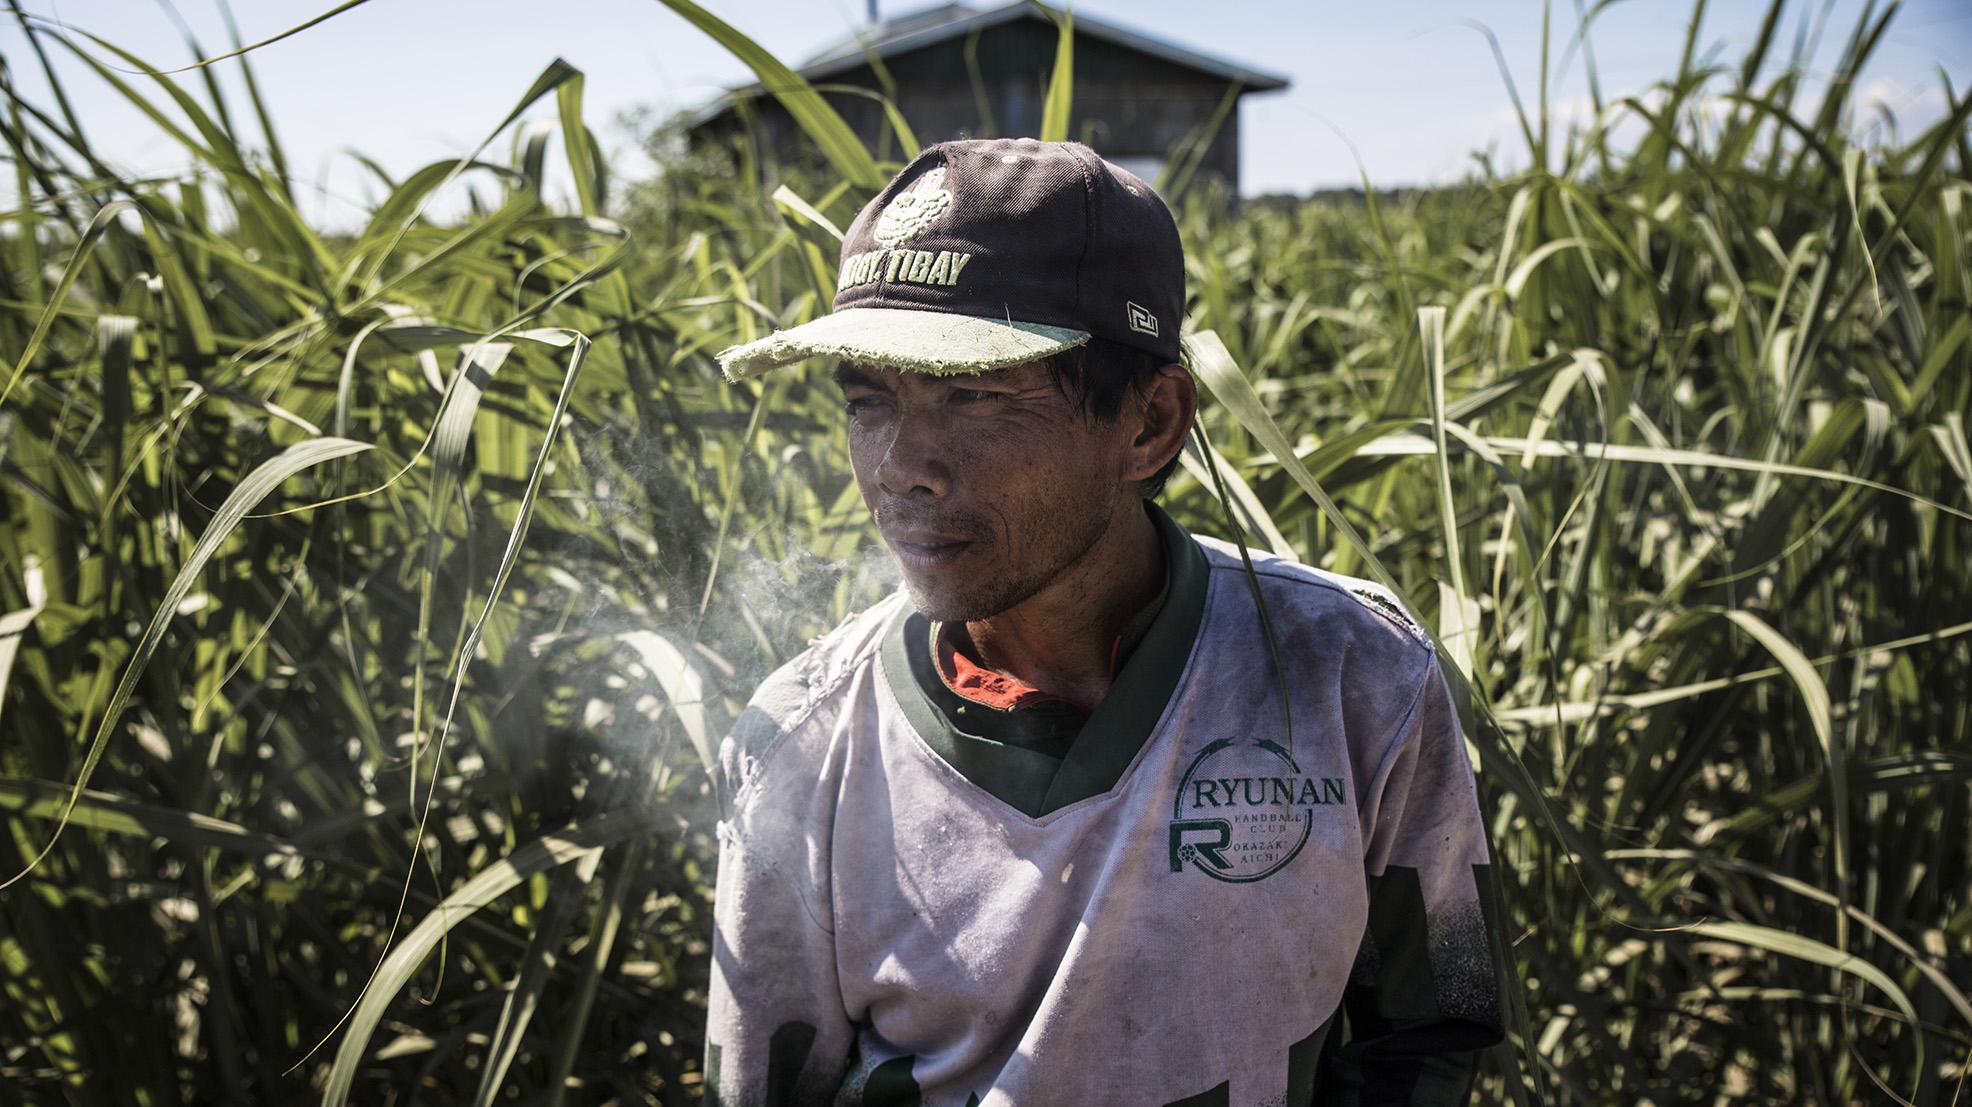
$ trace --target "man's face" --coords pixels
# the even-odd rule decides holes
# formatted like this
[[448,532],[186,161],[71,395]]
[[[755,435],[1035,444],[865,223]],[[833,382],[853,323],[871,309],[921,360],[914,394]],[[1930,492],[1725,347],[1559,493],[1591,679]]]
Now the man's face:
[[1130,435],[1125,418],[1107,424],[1084,418],[1038,362],[974,375],[940,376],[846,365],[836,373],[848,409],[851,462],[861,495],[900,567],[916,607],[932,618],[950,622],[980,620],[1002,613],[1034,595],[1082,558],[1106,532],[1116,506],[1135,491],[1124,479]]

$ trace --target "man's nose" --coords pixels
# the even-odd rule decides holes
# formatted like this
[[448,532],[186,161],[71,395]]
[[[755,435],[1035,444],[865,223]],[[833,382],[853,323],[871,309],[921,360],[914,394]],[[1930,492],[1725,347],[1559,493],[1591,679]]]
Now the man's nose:
[[884,491],[894,496],[923,495],[943,496],[950,491],[949,446],[947,431],[941,421],[919,410],[907,408],[894,421],[895,430],[876,469],[876,478]]

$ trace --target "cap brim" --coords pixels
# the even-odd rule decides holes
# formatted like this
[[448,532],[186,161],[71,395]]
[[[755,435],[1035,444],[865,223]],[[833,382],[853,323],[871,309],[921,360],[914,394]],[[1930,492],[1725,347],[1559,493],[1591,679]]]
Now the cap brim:
[[716,356],[728,379],[737,381],[813,357],[829,357],[901,370],[938,374],[976,373],[1045,358],[1089,341],[1088,332],[1047,325],[970,316],[927,309],[865,307],[844,309],[753,342],[723,350]]

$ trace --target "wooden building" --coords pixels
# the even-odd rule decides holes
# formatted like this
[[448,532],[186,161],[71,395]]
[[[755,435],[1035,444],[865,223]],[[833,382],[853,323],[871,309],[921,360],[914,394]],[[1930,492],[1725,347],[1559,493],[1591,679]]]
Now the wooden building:
[[[894,160],[899,154],[881,101],[849,89],[893,90],[892,97],[921,144],[958,138],[1038,135],[1058,42],[1058,25],[1039,4],[1024,0],[993,7],[946,4],[879,21],[803,62],[797,72],[818,87],[869,147]],[[1216,176],[1238,195],[1239,137],[1238,100],[1246,94],[1284,89],[1287,80],[1077,13],[1075,19],[1074,93],[1069,135],[1154,184],[1168,165],[1173,173],[1167,184]],[[692,143],[750,141],[764,162],[811,162],[819,156],[787,112],[757,84],[733,90],[685,119]]]

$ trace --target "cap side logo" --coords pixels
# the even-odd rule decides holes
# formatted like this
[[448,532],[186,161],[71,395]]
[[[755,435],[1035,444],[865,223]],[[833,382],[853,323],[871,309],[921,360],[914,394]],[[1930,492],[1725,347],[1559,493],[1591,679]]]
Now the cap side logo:
[[1134,302],[1126,302],[1128,324],[1132,330],[1154,337],[1159,335],[1158,319],[1149,310]]
[[910,241],[924,232],[935,218],[949,207],[952,201],[951,192],[941,187],[947,171],[941,166],[930,170],[907,190],[895,195],[879,215],[873,233],[875,241],[884,247],[894,247]]

